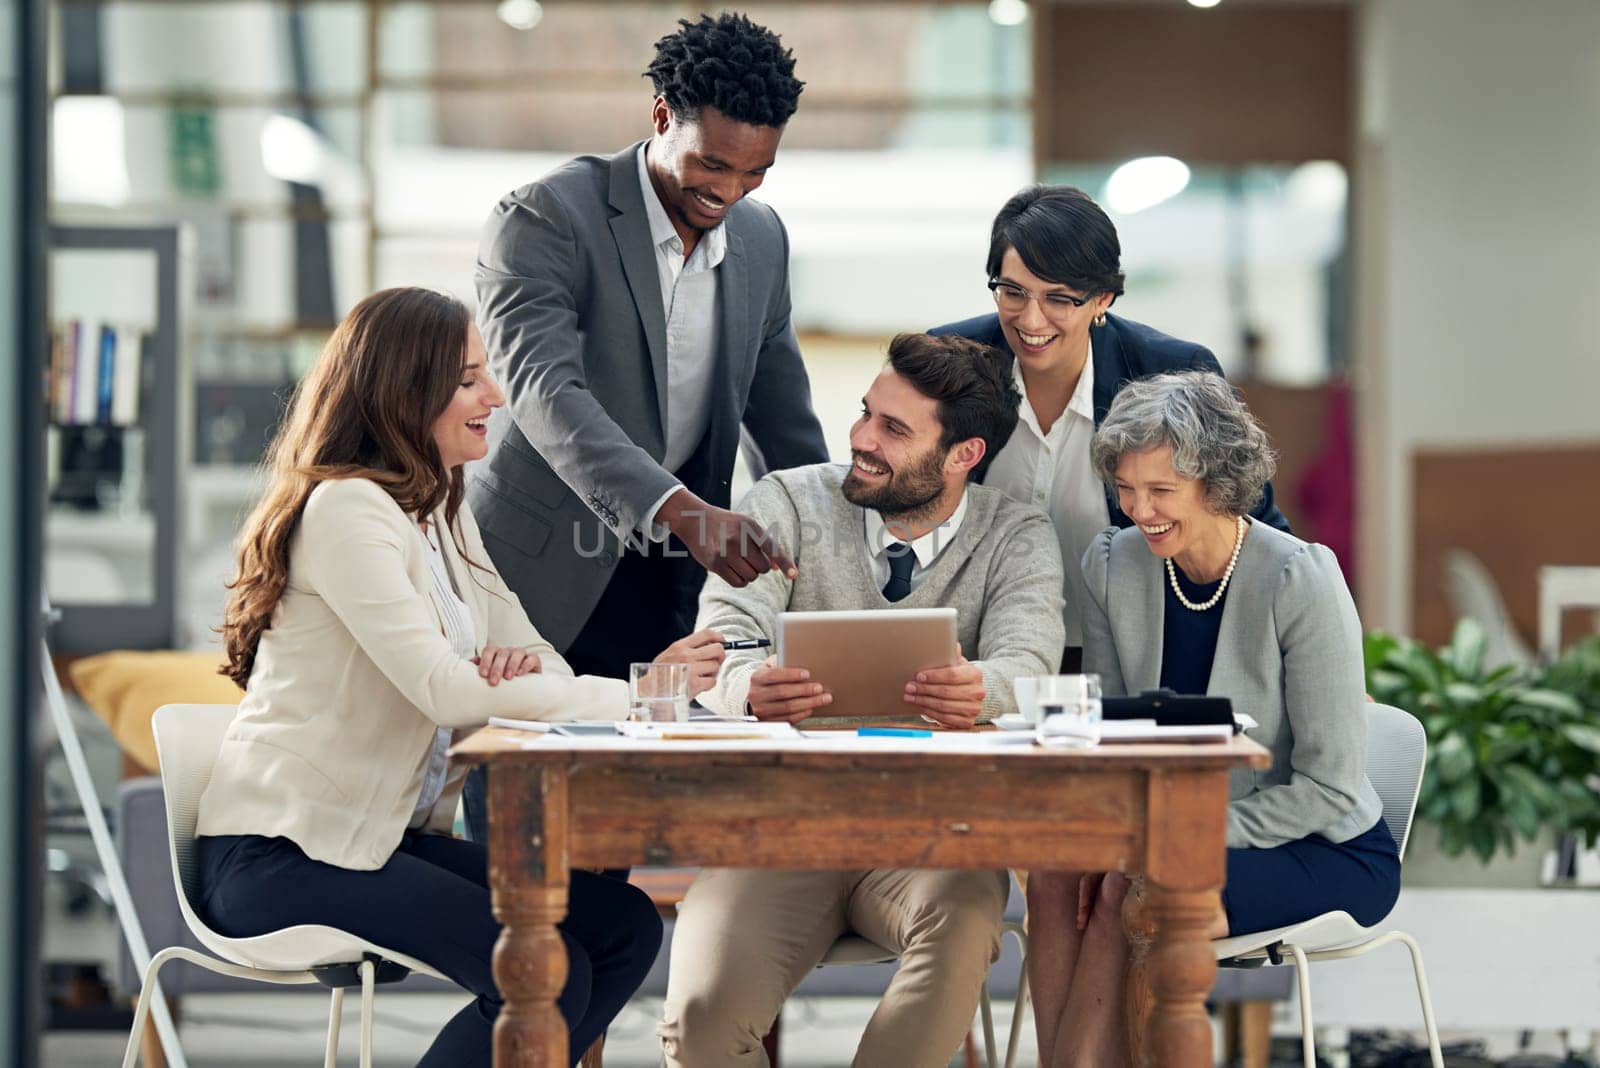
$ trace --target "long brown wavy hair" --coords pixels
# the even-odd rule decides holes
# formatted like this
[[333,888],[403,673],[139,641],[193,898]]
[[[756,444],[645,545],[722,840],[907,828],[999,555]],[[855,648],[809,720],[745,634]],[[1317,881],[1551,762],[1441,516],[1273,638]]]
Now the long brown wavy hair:
[[423,517],[444,503],[446,523],[454,536],[463,492],[462,467],[445,470],[432,430],[461,382],[470,321],[466,307],[452,297],[421,288],[395,288],[378,292],[361,301],[334,331],[312,369],[295,389],[284,420],[264,459],[271,476],[265,494],[250,514],[239,540],[237,575],[233,579],[221,629],[228,660],[219,671],[245,688],[253,667],[259,643],[287,586],[290,544],[309,495],[321,481],[357,477],[372,480],[387,491],[407,514]]

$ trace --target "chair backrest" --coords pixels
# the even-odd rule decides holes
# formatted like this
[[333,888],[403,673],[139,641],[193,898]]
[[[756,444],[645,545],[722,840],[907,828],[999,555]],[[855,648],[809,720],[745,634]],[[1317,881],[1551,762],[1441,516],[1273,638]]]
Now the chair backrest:
[[1422,724],[1408,712],[1392,706],[1368,703],[1367,775],[1382,802],[1382,816],[1396,843],[1403,860],[1426,760],[1427,740]]
[[200,800],[209,784],[227,729],[238,711],[235,705],[164,705],[155,714],[152,724],[160,766],[168,825],[170,853],[179,908],[190,931],[208,950],[228,961],[251,968],[299,973],[322,964],[359,962],[365,953],[439,979],[443,977],[422,962],[333,927],[304,923],[258,936],[231,938],[212,930],[195,911],[192,903],[198,900],[199,876],[195,846]]
[[152,723],[165,799],[172,865],[180,907],[192,929],[199,920],[191,908],[199,887],[194,844],[200,798],[209,783],[222,741],[237,710],[233,705],[165,705],[156,711]]
[[1476,619],[1484,629],[1487,640],[1485,664],[1491,668],[1505,664],[1532,665],[1535,661],[1534,655],[1518,634],[1493,576],[1477,556],[1459,547],[1444,550],[1442,561],[1446,593],[1457,616]]

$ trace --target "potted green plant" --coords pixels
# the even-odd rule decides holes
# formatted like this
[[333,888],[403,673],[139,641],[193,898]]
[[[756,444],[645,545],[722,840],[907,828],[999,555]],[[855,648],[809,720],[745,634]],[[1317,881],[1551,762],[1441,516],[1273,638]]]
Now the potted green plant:
[[[1600,831],[1600,795],[1594,784],[1600,773],[1600,725],[1581,697],[1591,682],[1600,696],[1600,645],[1593,649],[1595,670],[1571,654],[1548,671],[1508,666],[1485,670],[1485,633],[1474,620],[1460,621],[1449,644],[1435,652],[1416,640],[1373,631],[1365,640],[1368,691],[1376,700],[1409,710],[1423,723],[1429,742],[1429,757],[1416,812],[1420,825],[1406,864],[1408,885],[1423,881],[1457,885],[1538,885],[1545,844],[1561,833],[1576,833],[1591,845]],[[1477,858],[1430,878],[1429,845],[1448,858]],[[1485,872],[1484,867],[1499,856],[1518,860],[1517,871]]]

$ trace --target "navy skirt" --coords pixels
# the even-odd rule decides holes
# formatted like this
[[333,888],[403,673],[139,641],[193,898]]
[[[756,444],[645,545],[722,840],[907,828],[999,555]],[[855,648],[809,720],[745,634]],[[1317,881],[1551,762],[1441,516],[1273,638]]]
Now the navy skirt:
[[1362,927],[1379,923],[1391,911],[1400,891],[1400,864],[1398,849],[1381,817],[1370,830],[1339,844],[1316,835],[1270,848],[1230,848],[1227,852],[1227,880],[1221,896],[1232,936],[1293,925],[1331,911],[1347,911]]

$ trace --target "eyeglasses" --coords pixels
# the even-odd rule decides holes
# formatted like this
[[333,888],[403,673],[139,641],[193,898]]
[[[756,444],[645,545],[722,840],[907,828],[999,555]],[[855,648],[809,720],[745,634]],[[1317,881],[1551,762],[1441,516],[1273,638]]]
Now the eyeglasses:
[[1030,300],[1037,299],[1043,311],[1065,314],[1072,309],[1080,308],[1093,299],[1093,295],[1081,297],[1062,292],[1048,292],[1037,297],[1022,288],[1005,281],[991,278],[986,287],[991,291],[997,304],[1005,310],[1015,312],[1024,310]]

